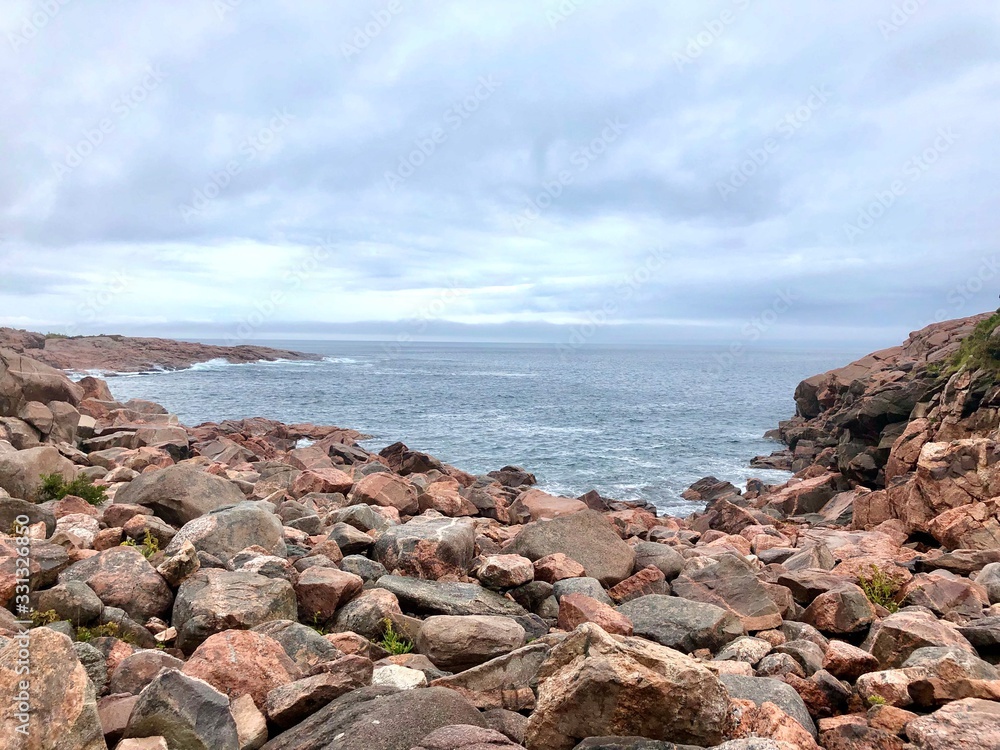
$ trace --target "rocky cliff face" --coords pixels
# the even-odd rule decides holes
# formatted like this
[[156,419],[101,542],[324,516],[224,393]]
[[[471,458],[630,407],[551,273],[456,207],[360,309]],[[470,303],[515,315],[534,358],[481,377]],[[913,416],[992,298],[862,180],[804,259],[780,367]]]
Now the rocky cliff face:
[[187,368],[194,364],[222,358],[232,363],[244,363],[260,361],[318,359],[317,355],[250,345],[232,346],[218,346],[156,338],[142,338],[118,336],[101,336],[53,337],[17,329],[0,328],[0,347],[22,354],[55,368],[73,371],[142,372],[160,369],[172,370]]
[[872,488],[881,488],[897,476],[913,469],[922,443],[986,435],[1000,426],[1000,387],[992,373],[965,369],[951,373],[951,363],[963,340],[990,315],[986,314],[931,325],[910,335],[905,344],[868,355],[848,366],[806,379],[795,390],[796,414],[773,434],[787,444],[790,451],[767,459],[772,466],[783,463],[797,472],[813,464],[837,470],[850,482]]

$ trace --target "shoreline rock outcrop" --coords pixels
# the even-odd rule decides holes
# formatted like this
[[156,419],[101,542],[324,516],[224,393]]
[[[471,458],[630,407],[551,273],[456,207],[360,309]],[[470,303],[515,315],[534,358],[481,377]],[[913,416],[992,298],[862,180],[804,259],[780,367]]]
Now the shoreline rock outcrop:
[[962,341],[985,315],[915,332],[906,344],[804,382],[795,393],[799,414],[776,432],[790,447],[764,463],[796,469],[792,480],[775,487],[753,479],[745,491],[708,476],[684,493],[706,507],[686,519],[660,516],[650,506],[587,495],[562,499],[537,490],[533,474],[514,465],[477,477],[397,442],[377,454],[360,447],[356,430],[254,419],[186,426],[157,403],[115,401],[107,383],[92,377],[73,385],[62,372],[29,357],[38,339],[7,336],[28,354],[0,349],[0,687],[22,698],[2,706],[3,730],[23,726],[24,747],[75,750],[156,748],[470,750],[630,749],[669,750],[935,750],[955,747],[1000,748],[1000,390],[990,370],[951,365]]

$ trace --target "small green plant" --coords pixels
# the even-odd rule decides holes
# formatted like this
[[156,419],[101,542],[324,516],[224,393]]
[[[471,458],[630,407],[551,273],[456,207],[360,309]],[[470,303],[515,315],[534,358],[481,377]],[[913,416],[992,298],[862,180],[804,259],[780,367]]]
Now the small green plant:
[[877,706],[886,705],[887,703],[886,699],[880,695],[874,694],[868,697],[868,701],[871,706]]
[[391,619],[387,618],[382,621],[385,629],[382,641],[377,644],[392,655],[400,655],[409,653],[413,651],[414,644],[395,632]]
[[38,491],[38,501],[43,502],[51,500],[60,500],[68,495],[73,495],[83,499],[92,505],[99,505],[107,499],[105,489],[94,485],[91,479],[85,476],[80,476],[67,483],[59,473],[41,475],[41,485]]
[[152,535],[147,528],[141,545],[132,539],[128,539],[122,542],[120,546],[125,546],[138,548],[146,559],[150,559],[160,551],[159,542],[158,538]]
[[872,565],[868,576],[860,576],[859,583],[866,596],[873,604],[878,605],[893,613],[898,612],[899,606],[895,599],[898,589],[898,585],[882,568]]
[[117,622],[110,622],[90,627],[78,627],[75,632],[76,641],[89,642],[95,638],[108,637],[112,637],[117,638],[125,643],[134,644],[136,639],[130,632],[122,631]]
[[32,610],[29,616],[33,627],[38,627],[50,625],[61,620],[55,610],[51,610],[44,611]]
[[320,618],[321,613],[318,611],[313,614],[309,626],[321,635],[325,635],[329,632]]

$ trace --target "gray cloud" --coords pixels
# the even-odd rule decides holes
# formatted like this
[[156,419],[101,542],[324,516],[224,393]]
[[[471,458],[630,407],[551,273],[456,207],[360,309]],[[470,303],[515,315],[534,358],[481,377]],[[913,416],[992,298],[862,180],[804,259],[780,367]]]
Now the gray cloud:
[[610,338],[731,341],[783,293],[795,297],[761,341],[815,340],[832,332],[887,343],[936,318],[970,314],[996,306],[996,123],[1000,117],[1000,8],[982,1],[947,7],[922,3],[901,17],[888,2],[789,7],[774,0],[723,0],[685,3],[512,0],[500,6],[379,0],[337,5],[312,0],[281,8],[233,0],[157,3],[67,2],[45,17],[42,3],[18,0],[0,22],[4,157],[0,165],[0,324],[208,334],[244,329],[250,336],[392,334],[414,319],[434,320],[421,335],[561,339],[602,311]]

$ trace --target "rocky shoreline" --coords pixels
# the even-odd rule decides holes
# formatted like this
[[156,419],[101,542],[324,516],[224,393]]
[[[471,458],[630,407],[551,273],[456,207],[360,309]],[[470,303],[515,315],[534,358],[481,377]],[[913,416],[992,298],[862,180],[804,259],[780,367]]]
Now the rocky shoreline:
[[0,350],[0,605],[0,694],[0,748],[160,750],[389,750],[699,750],[952,750],[1000,748],[1000,388],[995,370],[955,361],[961,347],[990,316],[977,316],[917,331],[905,344],[803,382],[795,392],[797,415],[773,432],[788,447],[756,465],[790,468],[796,476],[778,487],[751,480],[745,492],[708,476],[684,493],[706,509],[685,519],[657,516],[655,509],[590,494],[559,498],[536,489],[531,473],[513,465],[476,477],[398,442],[376,454],[360,448],[355,430],[252,419],[186,427],[157,403],[115,401],[105,381],[90,377],[73,384],[61,370],[61,341],[7,338]]
[[156,338],[142,338],[113,335],[68,337],[42,334],[11,328],[0,328],[0,349],[7,349],[24,355],[55,368],[71,372],[92,373],[135,373],[185,369],[197,364],[215,360],[223,360],[235,364],[282,360],[303,361],[320,359],[319,355],[252,345],[221,346]]

